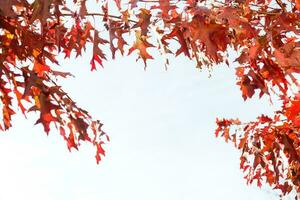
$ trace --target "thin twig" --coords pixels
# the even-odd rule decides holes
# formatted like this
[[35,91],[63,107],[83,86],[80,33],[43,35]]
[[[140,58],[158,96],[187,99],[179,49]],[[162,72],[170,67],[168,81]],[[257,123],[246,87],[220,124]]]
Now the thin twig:
[[[96,16],[100,16],[102,17],[109,16],[107,17],[112,18],[122,20],[122,17],[120,16],[111,15],[100,13],[88,13],[83,16],[94,16],[92,17]],[[72,17],[75,15],[71,13],[64,13],[60,15],[63,16],[68,16]],[[129,22],[138,23],[137,21],[130,19],[128,19]]]

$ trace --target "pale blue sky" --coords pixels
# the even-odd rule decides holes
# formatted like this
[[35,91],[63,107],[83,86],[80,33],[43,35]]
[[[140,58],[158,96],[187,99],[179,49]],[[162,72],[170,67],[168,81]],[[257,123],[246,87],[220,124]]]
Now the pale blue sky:
[[0,155],[1,159],[0,172],[0,200],[18,200],[22,199],[43,200],[165,200],[197,200],[202,199],[217,200],[221,199],[240,200],[258,200],[277,199],[268,188],[259,189],[247,186],[242,174],[239,169],[239,154],[232,145],[214,137],[215,117],[240,117],[245,120],[250,120],[262,113],[271,113],[271,106],[267,99],[244,102],[238,87],[235,85],[234,70],[223,66],[215,67],[210,79],[206,70],[201,72],[194,67],[194,63],[180,58],[173,59],[168,71],[164,70],[163,61],[159,60],[150,62],[147,71],[144,71],[142,62],[138,62],[132,57],[106,62],[105,68],[91,74],[88,57],[62,61],[63,70],[71,71],[76,77],[62,82],[63,86],[79,105],[87,109],[95,118],[99,118],[104,124],[104,128],[110,136],[111,141],[106,147],[107,157],[97,166],[94,157],[94,149],[83,144],[78,152],[69,153],[63,140],[56,131],[52,131],[48,137],[43,132],[41,125],[33,126],[33,119],[26,120],[21,116],[14,118],[14,127],[9,132],[0,134]]

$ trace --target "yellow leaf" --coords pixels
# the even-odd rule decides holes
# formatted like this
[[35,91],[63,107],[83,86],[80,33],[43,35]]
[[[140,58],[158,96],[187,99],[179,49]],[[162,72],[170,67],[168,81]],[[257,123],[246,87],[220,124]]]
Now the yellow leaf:
[[14,38],[14,35],[8,32],[4,35],[9,39],[10,39],[10,40]]

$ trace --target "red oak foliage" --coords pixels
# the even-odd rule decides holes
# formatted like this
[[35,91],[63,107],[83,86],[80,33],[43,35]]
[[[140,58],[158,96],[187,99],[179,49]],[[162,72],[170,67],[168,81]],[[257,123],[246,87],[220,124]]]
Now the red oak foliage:
[[[86,0],[74,0],[68,3],[64,0],[0,0],[0,73],[1,79],[0,90],[2,115],[1,131],[11,127],[11,117],[19,110],[25,115],[30,112],[38,112],[39,116],[36,122],[42,124],[46,133],[56,127],[66,142],[69,149],[77,149],[81,142],[88,142],[95,146],[97,163],[106,154],[102,146],[108,138],[102,127],[100,121],[92,119],[88,112],[80,108],[57,83],[58,77],[66,78],[72,74],[54,70],[54,66],[58,64],[57,56],[63,53],[67,59],[73,54],[80,56],[88,44],[93,44],[93,52],[91,56],[91,71],[96,70],[99,65],[103,66],[109,52],[114,59],[117,54],[124,55],[135,54],[147,65],[148,60],[154,58],[151,54],[156,50],[162,54],[168,65],[170,56],[183,56],[195,61],[198,68],[212,67],[219,63],[231,65],[227,59],[228,50],[233,51],[238,55],[235,61],[239,65],[236,69],[237,84],[245,101],[258,93],[258,97],[276,95],[280,98],[281,108],[271,116],[261,115],[254,122],[242,123],[238,120],[226,119],[217,119],[216,136],[223,136],[225,140],[233,142],[236,148],[241,149],[240,166],[248,183],[257,182],[258,187],[264,183],[268,184],[283,195],[287,195],[293,191],[300,194],[300,95],[298,91],[298,75],[300,71],[300,0],[228,0],[207,2],[203,0],[134,0],[94,1],[96,12],[90,10]],[[96,24],[95,17],[101,19]]]

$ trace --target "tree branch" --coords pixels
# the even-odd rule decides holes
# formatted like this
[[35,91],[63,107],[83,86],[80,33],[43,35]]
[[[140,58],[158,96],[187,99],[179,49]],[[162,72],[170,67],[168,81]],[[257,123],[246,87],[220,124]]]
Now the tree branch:
[[[102,17],[109,16],[107,17],[117,19],[121,20],[123,18],[120,16],[111,15],[100,13],[88,13],[83,16],[98,16]],[[60,15],[63,16],[68,16],[73,17],[74,15],[75,14],[68,13],[64,13]],[[130,19],[128,19],[129,22],[138,23],[138,21]]]

